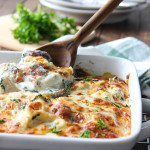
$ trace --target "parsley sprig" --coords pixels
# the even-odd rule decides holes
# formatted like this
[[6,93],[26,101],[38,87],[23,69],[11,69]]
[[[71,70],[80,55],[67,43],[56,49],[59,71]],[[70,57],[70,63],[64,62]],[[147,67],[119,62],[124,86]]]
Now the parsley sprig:
[[47,39],[50,41],[52,41],[58,38],[63,35],[70,34],[74,34],[77,30],[77,29],[74,22],[74,18],[67,18],[69,17],[60,18],[57,16],[56,16],[54,12],[47,13],[41,10],[41,6],[39,5],[37,10],[36,12],[32,12],[28,9],[22,4],[18,3],[16,8],[17,14],[17,16],[12,15],[12,17],[14,20],[18,25],[12,32],[14,36],[14,38],[19,40],[19,42],[24,43],[28,43],[30,42],[34,43],[38,43],[40,40]]
[[124,106],[121,106],[113,102],[112,103],[113,105],[119,108],[122,108]]
[[50,130],[51,133],[56,133],[57,134],[63,131],[61,130],[56,130],[56,126],[54,126],[53,129]]
[[102,119],[99,119],[97,123],[97,125],[101,128],[99,129],[103,129],[107,127],[103,121]]
[[89,138],[90,136],[90,130],[88,128],[87,130],[83,132],[80,136],[81,137],[85,138]]

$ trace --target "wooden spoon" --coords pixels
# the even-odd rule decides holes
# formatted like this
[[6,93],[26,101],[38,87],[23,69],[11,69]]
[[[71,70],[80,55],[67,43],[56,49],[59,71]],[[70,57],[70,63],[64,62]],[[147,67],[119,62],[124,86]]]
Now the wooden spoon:
[[49,53],[51,57],[53,62],[56,66],[65,67],[73,66],[75,62],[77,53],[77,49],[82,40],[87,36],[102,23],[103,20],[117,7],[122,0],[109,0],[106,4],[95,13],[83,26],[71,39],[55,42],[49,43],[37,48],[36,50],[40,50],[45,51]]

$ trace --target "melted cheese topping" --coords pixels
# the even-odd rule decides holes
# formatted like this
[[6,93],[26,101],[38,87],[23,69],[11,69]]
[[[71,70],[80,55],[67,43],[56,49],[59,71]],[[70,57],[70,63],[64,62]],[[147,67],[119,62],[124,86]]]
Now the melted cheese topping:
[[0,65],[0,93],[5,93],[21,91],[35,91],[39,92],[47,90],[56,89],[63,89],[64,87],[63,82],[67,82],[71,83],[73,80],[72,73],[73,75],[73,70],[70,66],[70,68],[65,68],[57,67],[51,62],[49,62],[41,56],[34,57],[32,56],[27,56],[17,64],[12,63],[8,64],[4,64]]
[[[1,93],[5,93],[0,95],[0,132],[27,134],[32,134],[52,136],[78,137],[91,138],[117,138],[127,136],[131,134],[131,115],[129,103],[129,94],[128,83],[114,76],[108,77],[100,76],[92,76],[74,79],[72,85],[68,86],[71,81],[72,83],[72,68],[63,68],[57,67],[52,63],[40,56],[38,57],[28,56],[18,64],[3,64],[0,66],[1,70],[0,74],[1,80],[0,87],[1,85]],[[57,89],[65,88],[65,92],[59,90]],[[23,88],[27,86],[28,92]],[[36,83],[40,81],[40,86]],[[34,91],[32,91],[37,89],[38,93]],[[69,94],[66,96],[66,92]]]

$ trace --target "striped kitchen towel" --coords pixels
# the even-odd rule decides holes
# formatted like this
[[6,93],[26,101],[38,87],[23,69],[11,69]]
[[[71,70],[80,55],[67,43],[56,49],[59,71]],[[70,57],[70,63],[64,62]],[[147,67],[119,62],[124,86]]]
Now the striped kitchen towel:
[[103,54],[109,56],[113,56],[125,58],[131,60],[135,65],[139,76],[139,80],[141,88],[142,95],[146,96],[146,97],[150,98],[150,47],[141,41],[135,38],[131,37],[126,37],[128,38],[125,38],[102,44],[95,47]]

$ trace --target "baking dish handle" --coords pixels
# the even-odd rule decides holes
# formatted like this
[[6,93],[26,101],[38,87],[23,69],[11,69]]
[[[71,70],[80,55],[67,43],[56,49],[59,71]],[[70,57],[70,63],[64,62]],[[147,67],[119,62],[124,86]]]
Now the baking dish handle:
[[[142,123],[141,131],[139,137],[138,138],[138,142],[141,141],[145,140],[146,138],[150,137],[150,119],[149,121]],[[142,104],[143,112],[146,113],[150,113],[150,99],[148,99],[142,98]]]

